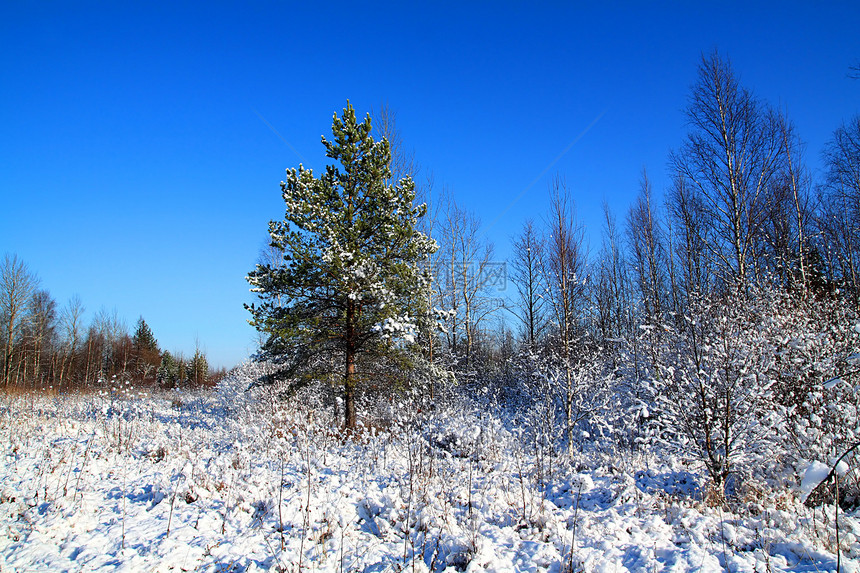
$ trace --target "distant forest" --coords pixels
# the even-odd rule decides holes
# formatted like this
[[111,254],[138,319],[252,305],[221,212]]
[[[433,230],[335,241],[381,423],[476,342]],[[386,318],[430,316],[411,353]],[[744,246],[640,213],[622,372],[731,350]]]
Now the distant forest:
[[6,389],[29,389],[58,391],[87,388],[137,389],[212,386],[223,376],[225,369],[210,370],[205,353],[198,348],[191,358],[161,349],[152,331],[143,318],[139,318],[132,333],[119,315],[101,309],[88,325],[84,320],[85,307],[77,295],[60,309],[47,289],[42,288],[37,274],[15,255],[7,253],[3,258],[0,273],[0,339],[2,343],[2,386]]

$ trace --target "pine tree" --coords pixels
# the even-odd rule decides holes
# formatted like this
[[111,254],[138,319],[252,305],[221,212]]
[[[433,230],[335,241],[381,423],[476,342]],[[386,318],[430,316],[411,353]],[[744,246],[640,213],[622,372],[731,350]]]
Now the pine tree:
[[208,362],[204,353],[198,348],[189,363],[188,369],[191,382],[194,386],[202,386],[207,383],[209,369]]
[[157,372],[161,361],[161,356],[157,341],[154,336],[150,328],[141,315],[138,320],[132,340],[133,360],[134,371],[140,382],[145,383],[151,383],[156,381],[158,376]]
[[157,351],[158,347],[157,342],[150,328],[141,315],[138,320],[133,338],[133,344],[136,349],[152,351]]
[[252,314],[251,324],[267,336],[258,357],[281,365],[276,379],[302,380],[339,378],[343,388],[345,426],[352,429],[356,423],[355,398],[360,366],[370,363],[374,356],[389,358],[397,354],[408,353],[418,334],[418,319],[426,313],[426,292],[430,278],[419,267],[436,248],[435,242],[415,228],[426,212],[426,205],[414,205],[414,184],[409,176],[390,184],[390,150],[388,140],[373,141],[370,115],[360,124],[349,102],[340,118],[335,114],[332,125],[333,141],[321,138],[328,157],[334,161],[319,178],[302,166],[287,170],[286,181],[280,183],[286,210],[284,221],[272,221],[269,226],[272,247],[284,253],[282,262],[259,264],[246,278],[260,298],[259,305],[245,305]]
[[171,355],[169,351],[164,351],[161,356],[161,360],[157,371],[156,380],[160,387],[167,388],[171,388],[175,387],[178,381],[179,362]]

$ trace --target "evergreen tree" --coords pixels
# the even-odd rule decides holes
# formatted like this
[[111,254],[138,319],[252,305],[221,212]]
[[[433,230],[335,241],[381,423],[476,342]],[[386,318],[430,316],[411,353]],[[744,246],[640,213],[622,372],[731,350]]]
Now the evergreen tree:
[[133,342],[135,349],[153,351],[157,351],[158,349],[157,341],[154,336],[150,328],[141,315],[137,323],[133,337]]
[[161,361],[157,371],[156,380],[160,387],[167,388],[174,388],[179,381],[179,369],[181,362],[176,360],[168,351],[164,351],[161,356]]
[[209,369],[208,362],[204,353],[198,348],[189,363],[188,369],[191,383],[196,386],[202,386],[207,382]]
[[138,320],[132,340],[133,362],[134,373],[142,383],[150,383],[156,381],[158,377],[158,369],[161,362],[161,357],[157,342],[150,328],[141,315]]
[[418,266],[437,248],[434,242],[415,228],[426,212],[425,205],[414,205],[414,183],[408,176],[395,183],[390,182],[390,148],[387,140],[373,141],[370,115],[360,124],[349,102],[340,118],[335,114],[332,125],[333,141],[321,138],[328,157],[334,161],[319,178],[303,167],[288,169],[286,181],[280,184],[286,208],[284,221],[272,221],[269,226],[272,247],[283,252],[283,262],[259,264],[246,278],[260,298],[259,305],[245,305],[252,314],[251,324],[267,336],[258,357],[281,365],[275,379],[307,380],[337,377],[342,381],[345,408],[344,423],[349,429],[356,425],[355,393],[358,381],[358,365],[367,364],[369,358],[408,354],[418,334],[418,319],[425,314],[429,278]]

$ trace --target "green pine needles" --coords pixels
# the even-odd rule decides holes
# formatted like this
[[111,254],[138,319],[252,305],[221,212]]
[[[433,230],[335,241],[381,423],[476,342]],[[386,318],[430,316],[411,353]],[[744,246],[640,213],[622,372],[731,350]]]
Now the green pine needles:
[[261,301],[245,307],[253,314],[250,323],[267,336],[258,357],[280,365],[275,379],[298,384],[312,380],[327,380],[342,383],[344,403],[344,427],[353,428],[356,424],[355,396],[359,378],[371,376],[380,363],[400,365],[409,364],[426,323],[430,275],[422,265],[436,249],[436,243],[415,228],[419,219],[426,214],[426,205],[414,205],[414,183],[410,177],[391,183],[391,151],[387,140],[373,141],[370,114],[360,124],[349,101],[340,118],[335,114],[332,125],[333,140],[321,139],[329,158],[334,160],[320,177],[301,165],[287,170],[287,179],[280,184],[286,208],[284,220],[269,222],[271,245],[280,256],[277,261],[259,264],[246,278]]

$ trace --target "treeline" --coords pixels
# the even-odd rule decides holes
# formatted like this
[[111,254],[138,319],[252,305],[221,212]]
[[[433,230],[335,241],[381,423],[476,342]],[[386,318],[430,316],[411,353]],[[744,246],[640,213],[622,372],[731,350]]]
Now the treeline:
[[837,298],[856,308],[860,300],[858,269],[860,241],[860,115],[838,127],[822,153],[826,170],[817,181],[805,163],[803,141],[786,113],[761,100],[739,83],[728,62],[716,54],[703,57],[685,114],[690,133],[668,159],[673,180],[664,202],[656,202],[648,175],[643,171],[638,197],[621,219],[605,204],[601,244],[597,252],[588,252],[583,224],[577,219],[571,186],[559,175],[550,185],[550,208],[541,221],[528,221],[513,242],[513,256],[501,270],[493,256],[493,245],[483,238],[477,216],[462,210],[447,193],[431,201],[431,215],[424,228],[441,244],[433,259],[435,306],[454,311],[445,317],[442,341],[458,362],[473,363],[478,354],[493,354],[513,335],[513,342],[535,348],[553,339],[591,343],[606,349],[629,345],[645,325],[680,324],[694,300],[720,298],[767,287],[805,299]]
[[116,312],[98,311],[88,324],[85,320],[85,307],[76,295],[61,309],[47,290],[41,288],[39,279],[17,255],[5,254],[0,271],[0,342],[3,350],[0,359],[3,388],[50,389],[75,389],[129,382],[138,387],[158,387],[163,388],[209,386],[216,384],[225,373],[224,369],[210,370],[205,353],[198,348],[191,358],[161,349],[150,328],[141,316],[132,333]]
[[441,330],[423,337],[424,355],[464,383],[493,389],[542,427],[545,441],[574,449],[584,435],[605,445],[637,448],[658,444],[701,459],[717,487],[726,487],[732,476],[748,475],[755,467],[773,477],[792,463],[834,459],[860,443],[860,333],[858,269],[860,239],[860,115],[838,127],[822,152],[825,170],[817,180],[805,162],[803,141],[785,112],[769,105],[740,84],[728,62],[716,53],[703,57],[685,112],[689,133],[669,159],[672,181],[663,201],[657,201],[646,173],[642,175],[638,197],[621,218],[605,205],[601,244],[595,253],[587,250],[584,225],[577,219],[571,188],[561,176],[550,184],[550,207],[540,221],[527,221],[513,243],[513,256],[501,270],[475,216],[461,209],[449,194],[433,200],[424,228],[441,246],[432,259],[432,301]]

